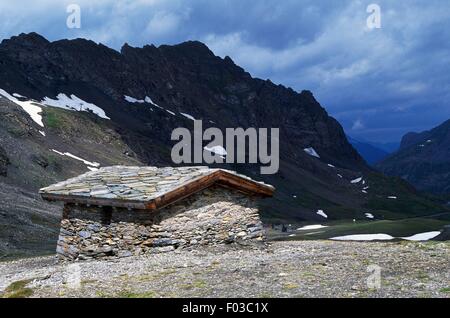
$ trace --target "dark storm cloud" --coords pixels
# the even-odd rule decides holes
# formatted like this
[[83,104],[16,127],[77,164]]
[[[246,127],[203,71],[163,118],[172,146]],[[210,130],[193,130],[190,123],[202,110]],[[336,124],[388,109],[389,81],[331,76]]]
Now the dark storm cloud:
[[[242,1],[202,0],[186,1],[178,0],[94,1],[5,1],[0,1],[0,38],[6,38],[21,32],[37,31],[52,40],[63,38],[86,37],[118,49],[125,42],[135,46],[147,44],[172,44],[191,39],[202,40],[219,56],[227,55],[256,76],[289,86],[297,90],[310,89],[325,108],[343,124],[347,132],[356,137],[382,141],[396,140],[407,131],[427,129],[450,118],[450,40],[450,7],[445,1],[435,0],[360,1],[264,0]],[[66,6],[70,3],[78,3],[82,10],[82,28],[78,30],[68,29],[65,23],[67,17]],[[382,29],[369,30],[366,24],[367,6],[376,2],[382,9]]]

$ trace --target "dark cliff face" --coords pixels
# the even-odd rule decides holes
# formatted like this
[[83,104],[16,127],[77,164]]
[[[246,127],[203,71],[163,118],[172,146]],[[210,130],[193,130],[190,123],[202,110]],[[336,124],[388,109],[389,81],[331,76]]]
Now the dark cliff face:
[[101,104],[113,120],[121,124],[128,130],[138,131],[145,136],[155,137],[164,144],[169,140],[171,130],[186,123],[182,118],[170,118],[164,114],[150,123],[149,114],[124,101],[123,95],[127,95],[142,99],[149,95],[154,102],[171,111],[188,113],[206,123],[212,120],[218,128],[233,127],[279,127],[282,156],[297,160],[303,156],[305,147],[314,147],[325,161],[344,167],[366,169],[365,163],[349,144],[339,123],[328,115],[315,99],[311,92],[304,91],[300,93],[268,81],[253,78],[229,58],[222,59],[216,56],[201,42],[187,42],[173,46],[145,46],[141,48],[134,48],[125,44],[119,52],[93,42],[80,39],[49,42],[36,33],[19,35],[0,44],[0,59],[6,69],[0,71],[0,82],[5,90],[19,90],[23,95],[39,99],[45,96],[54,97],[59,93],[75,94],[83,99]]
[[450,119],[439,126],[431,130],[420,133],[408,133],[403,137],[400,150],[377,165],[380,170],[389,175],[399,176],[410,182],[419,189],[436,193],[450,193]]

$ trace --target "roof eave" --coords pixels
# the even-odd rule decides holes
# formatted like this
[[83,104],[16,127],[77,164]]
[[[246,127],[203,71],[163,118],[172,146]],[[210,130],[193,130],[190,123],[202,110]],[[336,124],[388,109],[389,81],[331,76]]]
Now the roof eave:
[[87,197],[72,195],[66,195],[46,193],[39,193],[43,199],[49,201],[54,201],[52,202],[61,201],[67,203],[71,203],[83,205],[104,206],[108,206],[125,208],[132,209],[147,209],[147,206],[151,203],[144,201],[115,199],[107,198],[99,198]]
[[251,193],[265,197],[272,197],[275,189],[274,187],[269,185],[254,181],[255,180],[245,178],[229,172],[225,170],[219,170],[218,183],[221,184],[221,183],[236,189],[241,190],[245,192]]

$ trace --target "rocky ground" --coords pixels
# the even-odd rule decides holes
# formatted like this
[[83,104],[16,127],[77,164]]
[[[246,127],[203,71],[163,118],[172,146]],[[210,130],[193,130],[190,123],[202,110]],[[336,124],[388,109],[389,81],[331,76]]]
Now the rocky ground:
[[[5,297],[450,297],[450,242],[415,243],[411,242],[369,243],[320,241],[297,241],[293,242],[274,242],[266,249],[255,249],[227,246],[179,251],[105,261],[93,261],[69,264],[57,264],[54,257],[44,257],[0,263],[0,293]],[[377,288],[377,265],[380,271],[380,284]]]

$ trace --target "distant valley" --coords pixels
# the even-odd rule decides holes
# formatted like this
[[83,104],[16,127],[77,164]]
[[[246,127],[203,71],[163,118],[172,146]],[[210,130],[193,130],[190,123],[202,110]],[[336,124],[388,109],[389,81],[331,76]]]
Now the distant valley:
[[348,139],[351,144],[366,161],[369,165],[374,165],[387,157],[392,153],[396,152],[400,145],[394,142],[388,143],[379,143],[367,141],[363,141],[347,136]]

